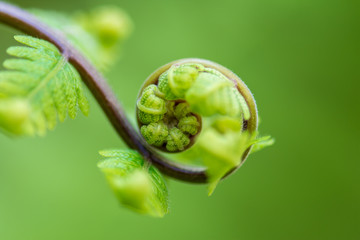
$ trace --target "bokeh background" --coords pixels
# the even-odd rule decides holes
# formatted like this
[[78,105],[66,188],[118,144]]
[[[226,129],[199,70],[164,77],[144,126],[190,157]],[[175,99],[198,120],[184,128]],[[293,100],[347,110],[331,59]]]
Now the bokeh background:
[[[221,63],[240,75],[255,95],[262,121],[260,129],[263,134],[272,134],[277,140],[275,145],[251,156],[242,168],[219,185],[214,195],[208,198],[205,186],[192,185],[170,180],[171,213],[161,220],[138,215],[120,207],[96,165],[99,159],[98,150],[124,146],[93,99],[90,117],[67,121],[44,138],[30,138],[13,139],[0,135],[0,240],[26,239],[150,239],[239,239],[243,240],[268,239],[347,239],[360,239],[360,190],[359,91],[359,15],[360,1],[348,0],[180,0],[64,0],[60,1],[18,0],[12,2],[24,7],[49,9],[70,12],[105,4],[115,4],[124,8],[133,18],[136,28],[134,33],[123,49],[121,60],[107,75],[119,98],[132,115],[137,92],[144,79],[156,68],[172,60],[188,57],[201,57]],[[0,30],[0,61],[6,57],[5,48],[15,43],[11,36],[16,32],[1,25]]]

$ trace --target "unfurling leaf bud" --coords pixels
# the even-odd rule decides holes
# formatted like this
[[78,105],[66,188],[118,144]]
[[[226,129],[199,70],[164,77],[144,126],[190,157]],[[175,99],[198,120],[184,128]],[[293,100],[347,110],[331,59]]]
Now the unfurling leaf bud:
[[189,145],[190,141],[189,137],[182,132],[182,131],[175,127],[170,129],[169,134],[167,138],[167,142],[166,149],[171,152],[181,151],[184,150],[187,145]]
[[179,103],[176,107],[174,113],[175,117],[179,120],[182,118],[186,117],[191,111],[190,112],[190,107],[188,103]]
[[190,117],[185,117],[181,118],[178,124],[178,127],[182,132],[192,134],[190,135],[194,135],[197,134],[199,130],[200,124],[195,116],[188,116]]
[[175,93],[172,92],[168,83],[168,71],[167,71],[163,73],[159,76],[158,83],[159,91],[163,93],[166,100],[174,100],[179,98],[173,94]]
[[182,65],[175,65],[171,67],[168,71],[164,73],[159,77],[159,81],[158,86],[159,86],[159,90],[165,94],[165,99],[172,100],[184,98],[186,92],[192,85],[198,76],[199,72],[205,68],[200,64],[184,64]]
[[147,124],[161,120],[166,112],[167,111],[165,101],[156,95],[156,94],[158,90],[156,85],[149,85],[149,86],[145,88],[140,99],[139,100],[138,99],[137,106],[139,110],[138,115],[139,119],[143,124]]
[[207,116],[211,116],[217,114],[225,115],[233,117],[241,117],[242,111],[242,107],[240,103],[238,98],[238,94],[240,95],[235,87],[233,82],[225,78],[212,73],[204,72],[199,74],[197,80],[193,85],[187,92],[185,98],[190,105],[192,110],[197,113],[201,115]]
[[131,33],[133,29],[133,24],[131,19],[126,12],[119,8],[115,6],[104,6],[96,8],[89,12],[84,12],[78,13],[75,18],[77,22],[81,24],[83,28],[95,35],[104,47],[113,47],[118,41],[122,41],[128,38]]
[[181,65],[179,66],[175,66],[171,67],[168,71],[168,83],[172,92],[177,96],[177,97],[182,98],[184,97],[185,93],[191,86],[196,79],[198,75],[198,70],[195,66],[189,65]]
[[143,125],[141,128],[141,133],[144,138],[149,145],[158,146],[156,147],[162,146],[165,142],[169,133],[167,125],[166,125],[161,121],[156,123],[151,123],[148,125]]

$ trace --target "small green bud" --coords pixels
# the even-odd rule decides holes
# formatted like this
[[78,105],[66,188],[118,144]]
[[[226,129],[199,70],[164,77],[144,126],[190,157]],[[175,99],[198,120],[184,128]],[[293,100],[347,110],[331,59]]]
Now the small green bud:
[[141,128],[141,133],[144,138],[148,144],[159,147],[163,145],[165,142],[169,133],[168,128],[162,121],[155,123],[151,123],[148,125],[143,125]]
[[190,141],[189,137],[182,132],[182,131],[175,127],[170,129],[169,134],[167,138],[167,142],[166,149],[171,152],[180,151],[184,150],[187,145],[189,145]]
[[166,101],[166,104],[167,110],[165,118],[175,118],[175,104],[177,104],[173,101]]
[[196,79],[198,75],[198,69],[189,65],[181,65],[179,66],[175,66],[171,67],[168,71],[168,83],[172,92],[177,96],[177,97],[182,98],[184,97],[185,93],[191,86]]
[[0,128],[2,128],[10,133],[17,135],[25,134],[32,135],[34,132],[33,126],[31,124],[30,117],[31,111],[31,107],[28,102],[28,101],[20,99],[0,99]]
[[184,117],[179,120],[178,127],[182,132],[188,133],[192,135],[195,135],[199,130],[200,124],[195,116],[190,116],[188,117]]
[[159,76],[158,83],[158,85],[159,91],[163,93],[166,100],[174,100],[178,99],[178,97],[174,95],[170,88],[169,84],[168,83],[168,71],[167,71],[163,73]]
[[95,35],[101,42],[104,47],[112,47],[118,43],[118,42],[128,38],[132,31],[133,27],[132,21],[126,12],[119,8],[115,6],[102,6],[95,9],[88,13],[78,13],[75,19],[89,32]]
[[153,122],[157,122],[163,118],[167,110],[165,101],[157,96],[156,93],[158,91],[157,86],[152,84],[145,88],[140,98],[137,103],[139,120],[144,124],[148,124]]
[[215,115],[220,111],[224,111],[225,108],[228,108],[221,97],[218,93],[225,88],[229,88],[234,85],[229,80],[225,80],[216,75],[202,71],[199,75],[196,81],[186,94],[185,98],[190,105],[192,110],[202,115],[207,116]]
[[174,114],[177,119],[179,120],[185,117],[191,112],[190,107],[188,103],[179,103],[175,108]]
[[200,71],[204,70],[204,67],[200,64],[184,64],[182,65],[174,65],[167,71],[160,76],[158,86],[159,86],[159,90],[165,94],[165,99],[172,100],[184,98],[186,91],[191,87],[193,83],[196,79]]
[[244,118],[247,119],[250,113],[246,102],[232,82],[224,76],[219,76],[220,73],[201,72],[196,81],[193,85],[187,92],[185,98],[190,105],[192,110],[197,113],[204,116],[210,116],[218,114],[233,117],[237,117],[239,118],[244,115]]

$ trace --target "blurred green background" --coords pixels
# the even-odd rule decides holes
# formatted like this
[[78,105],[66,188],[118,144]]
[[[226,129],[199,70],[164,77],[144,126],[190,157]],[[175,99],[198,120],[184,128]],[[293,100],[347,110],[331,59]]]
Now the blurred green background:
[[[209,0],[148,0],[144,1],[126,0],[64,0],[60,1],[18,0],[12,2],[24,7],[32,7],[70,12],[105,4],[115,4],[124,8],[133,18],[136,28],[130,40],[126,43],[121,60],[106,76],[126,108],[132,113],[138,89],[146,77],[158,67],[172,60],[187,57],[199,57],[219,62],[236,72],[246,83],[255,95],[262,120],[261,133],[273,135],[277,141],[275,145],[251,156],[242,168],[219,185],[213,196],[207,197],[205,186],[191,185],[175,181],[170,181],[171,213],[161,220],[135,214],[120,207],[95,163],[100,159],[97,150],[124,146],[93,99],[90,117],[67,121],[44,138],[10,139],[0,134],[0,240],[27,239],[240,239],[248,240],[263,239],[360,239],[360,176],[359,105],[359,21],[360,1],[342,0],[223,0],[219,1]],[[5,48],[15,43],[11,36],[16,32],[1,25],[0,54],[1,61],[6,57]]]

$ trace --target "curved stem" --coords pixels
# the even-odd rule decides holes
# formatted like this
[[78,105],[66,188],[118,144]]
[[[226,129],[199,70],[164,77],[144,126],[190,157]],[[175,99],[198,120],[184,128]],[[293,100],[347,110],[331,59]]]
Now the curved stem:
[[185,167],[171,163],[154,152],[144,140],[140,136],[130,123],[122,107],[111,88],[101,74],[97,71],[93,65],[89,63],[79,51],[70,45],[62,33],[51,28],[39,21],[29,13],[15,6],[0,1],[0,22],[1,22],[32,36],[46,40],[54,44],[62,53],[67,55],[71,64],[75,67],[81,76],[83,81],[97,101],[107,117],[119,135],[129,147],[138,151],[143,156],[145,160],[149,161],[157,167],[162,172],[170,177],[189,182],[198,183],[204,183],[208,181],[204,170]]

